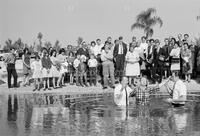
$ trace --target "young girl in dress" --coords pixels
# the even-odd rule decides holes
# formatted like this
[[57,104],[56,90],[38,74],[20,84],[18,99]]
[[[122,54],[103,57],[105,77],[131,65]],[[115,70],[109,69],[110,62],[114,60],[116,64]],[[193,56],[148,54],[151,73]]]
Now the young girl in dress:
[[23,86],[29,85],[30,71],[30,54],[28,48],[25,48],[24,50],[24,54],[22,55],[23,69],[24,77],[24,81]]
[[32,78],[34,79],[34,87],[33,91],[38,90],[39,92],[40,88],[40,79],[42,75],[41,69],[42,71],[42,65],[39,55],[36,55],[35,59],[31,64],[31,69],[33,72]]
[[133,45],[132,44],[129,48],[129,52],[127,54],[125,59],[126,61],[126,65],[125,74],[129,79],[129,85],[133,84],[132,83],[133,78],[139,76],[140,74],[140,67],[139,62],[140,58],[139,57],[139,53],[135,50],[135,46]]
[[59,78],[59,72],[60,68],[58,64],[58,61],[56,57],[57,53],[56,50],[51,50],[50,56],[52,57],[50,57],[52,64],[52,69],[51,67],[52,72],[53,82],[53,87],[54,89],[58,87],[59,86],[57,81],[57,85],[56,83],[56,79]]
[[173,77],[176,71],[177,72],[179,73],[180,69],[180,49],[177,42],[174,44],[174,48],[173,48],[170,53],[171,59],[171,70]]
[[74,76],[74,72],[75,70],[73,66],[73,63],[75,59],[74,54],[71,50],[69,53],[68,60],[68,71],[70,75],[70,85],[73,85]]
[[42,70],[43,84],[44,88],[43,86],[43,90],[45,91],[47,87],[48,90],[51,90],[49,80],[49,78],[53,77],[52,76],[52,70],[51,72],[52,63],[49,56],[46,48],[44,48],[42,52],[43,52],[43,55],[41,60],[42,64]]
[[57,56],[57,60],[58,60],[60,65],[61,65],[60,73],[59,75],[58,84],[61,86],[59,87],[65,86],[65,81],[64,83],[65,75],[68,71],[68,67],[67,56],[65,54],[65,49],[63,48],[59,51],[59,55]]

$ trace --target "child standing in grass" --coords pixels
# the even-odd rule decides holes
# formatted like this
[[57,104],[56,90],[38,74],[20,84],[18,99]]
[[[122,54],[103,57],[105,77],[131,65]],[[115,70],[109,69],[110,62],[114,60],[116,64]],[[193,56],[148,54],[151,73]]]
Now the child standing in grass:
[[31,69],[33,70],[33,74],[32,77],[34,80],[34,87],[33,91],[38,90],[39,92],[40,88],[40,79],[42,75],[42,71],[41,73],[42,68],[42,64],[39,56],[37,54],[35,58],[35,59],[31,64]]
[[88,59],[89,73],[90,81],[90,85],[91,87],[93,83],[95,87],[97,83],[97,65],[98,63],[96,59],[95,60],[95,55],[93,54],[91,54],[90,57],[89,61]]

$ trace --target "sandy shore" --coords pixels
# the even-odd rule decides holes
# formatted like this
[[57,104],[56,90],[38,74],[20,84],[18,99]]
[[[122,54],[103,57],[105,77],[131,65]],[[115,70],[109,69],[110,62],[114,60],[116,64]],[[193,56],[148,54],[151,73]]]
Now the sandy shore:
[[[95,88],[94,86],[90,87],[79,87],[75,85],[67,85],[64,87],[56,89],[48,90],[44,91],[42,90],[32,92],[33,88],[32,86],[24,87],[20,87],[15,89],[13,88],[9,90],[7,87],[7,84],[2,84],[4,85],[0,85],[0,94],[8,94],[12,93],[17,94],[29,94],[40,93],[42,94],[46,93],[67,94],[96,94],[109,93],[113,93],[114,90],[110,88],[103,90],[101,85],[99,83]],[[197,82],[193,80],[189,83],[185,83],[187,87],[188,91],[188,93],[200,93],[200,84],[197,83]],[[164,86],[162,87],[161,87],[159,92],[157,93],[160,94],[167,94],[166,88]]]

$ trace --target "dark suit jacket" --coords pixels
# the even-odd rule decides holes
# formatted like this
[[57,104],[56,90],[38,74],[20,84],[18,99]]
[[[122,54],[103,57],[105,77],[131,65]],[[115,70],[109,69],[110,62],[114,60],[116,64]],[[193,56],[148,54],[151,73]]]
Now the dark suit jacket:
[[79,48],[77,51],[77,55],[85,55],[88,59],[89,57],[89,52],[86,48],[85,51],[83,48]]
[[[118,55],[119,48],[119,44],[116,44],[114,48],[113,54],[114,58]],[[122,43],[123,49],[123,55],[125,56],[127,53],[127,45],[124,43]]]

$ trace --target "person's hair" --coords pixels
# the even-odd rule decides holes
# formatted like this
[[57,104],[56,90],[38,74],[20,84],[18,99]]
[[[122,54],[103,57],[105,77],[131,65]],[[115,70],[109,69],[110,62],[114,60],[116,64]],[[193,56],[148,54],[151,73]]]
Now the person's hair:
[[149,41],[150,43],[155,41],[153,40],[155,39],[150,39]]
[[23,55],[24,53],[25,55],[27,50],[29,53],[29,50],[26,46],[23,51]]
[[121,36],[120,35],[119,40],[123,40],[123,37]]
[[189,37],[189,34],[184,34],[184,38],[185,36]]
[[177,41],[173,44],[177,44],[179,47],[179,42]]
[[50,56],[52,56],[55,51],[57,54],[57,51],[53,49],[52,51],[51,49]]
[[183,45],[187,45],[188,47],[188,43],[186,42],[184,42]]
[[10,47],[10,51],[14,49],[15,51],[15,48],[14,47]]
[[67,49],[72,48],[72,45],[67,45]]
[[65,49],[63,48],[62,47],[59,51],[59,53],[60,55],[63,51],[65,54]]
[[90,59],[93,55],[94,58],[96,56],[92,53],[91,55],[90,53]]
[[102,41],[100,39],[96,39],[96,41]]
[[176,42],[176,40],[173,36],[173,38],[171,38],[171,42],[172,40]]
[[92,40],[91,45],[94,44],[96,45],[96,43],[97,42],[93,41]]
[[105,41],[105,45],[107,44],[111,44],[107,41]]
[[142,36],[141,39],[145,39],[146,41],[146,36]]
[[74,58],[74,53],[75,52],[71,51],[68,53],[68,57],[69,55],[70,57],[71,53]]
[[48,53],[48,52],[47,48],[43,47],[41,50],[42,53],[44,50]]
[[35,59],[40,59],[40,57],[37,53],[35,56]]

